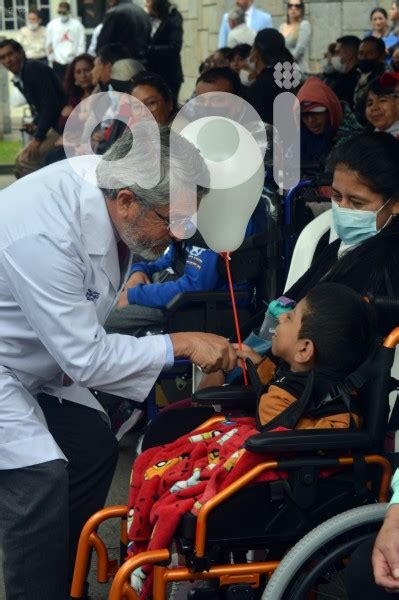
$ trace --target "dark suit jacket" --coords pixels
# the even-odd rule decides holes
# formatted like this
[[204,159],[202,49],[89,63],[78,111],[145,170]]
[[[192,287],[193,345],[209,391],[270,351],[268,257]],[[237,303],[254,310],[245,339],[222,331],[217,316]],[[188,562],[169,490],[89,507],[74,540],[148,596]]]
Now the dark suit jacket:
[[48,131],[51,127],[58,131],[58,120],[63,107],[66,105],[67,100],[60,83],[54,72],[51,68],[39,61],[27,59],[23,63],[21,75],[23,86],[22,88],[18,86],[31,108],[37,128],[34,138],[40,141],[44,140]]
[[338,76],[330,86],[337,96],[340,101],[344,101],[348,103],[351,109],[353,109],[354,103],[354,94],[356,86],[360,76],[360,73],[356,66],[347,73],[343,73],[338,75]]
[[273,124],[273,106],[274,100],[278,94],[282,91],[275,82],[274,75],[274,68],[270,67],[263,70],[258,76],[251,86],[245,90],[245,98],[259,114],[263,122]]
[[129,51],[133,59],[143,59],[150,40],[151,27],[150,20],[146,12],[140,7],[131,2],[131,0],[119,0],[118,4],[107,12],[104,18],[103,25],[98,40],[97,47],[97,51],[102,47],[111,43],[119,43],[124,45]]
[[182,16],[176,8],[172,8],[168,16],[161,23],[158,29],[151,40],[147,55],[148,63],[148,69],[160,75],[171,85],[178,85],[182,83],[183,79],[183,74],[180,55],[183,41],[183,21]]

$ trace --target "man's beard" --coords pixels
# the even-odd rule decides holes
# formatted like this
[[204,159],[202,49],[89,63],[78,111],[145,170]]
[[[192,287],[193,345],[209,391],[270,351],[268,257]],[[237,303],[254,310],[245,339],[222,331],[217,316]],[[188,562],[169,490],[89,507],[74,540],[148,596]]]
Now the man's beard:
[[129,248],[133,252],[148,260],[152,261],[158,259],[165,251],[169,244],[167,240],[150,240],[143,238],[142,232],[141,228],[130,223],[124,223],[120,229],[119,234],[122,240]]

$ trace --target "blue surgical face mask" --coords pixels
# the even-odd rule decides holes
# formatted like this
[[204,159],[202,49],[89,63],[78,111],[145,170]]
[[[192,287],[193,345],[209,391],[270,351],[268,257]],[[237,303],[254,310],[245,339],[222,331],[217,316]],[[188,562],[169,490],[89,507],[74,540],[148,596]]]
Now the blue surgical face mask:
[[[378,233],[377,224],[377,215],[388,203],[390,199],[377,211],[373,211],[345,208],[340,207],[338,203],[332,201],[332,211],[334,228],[339,238],[343,241],[346,246],[356,245],[362,242]],[[384,226],[387,225],[390,219],[387,222]]]

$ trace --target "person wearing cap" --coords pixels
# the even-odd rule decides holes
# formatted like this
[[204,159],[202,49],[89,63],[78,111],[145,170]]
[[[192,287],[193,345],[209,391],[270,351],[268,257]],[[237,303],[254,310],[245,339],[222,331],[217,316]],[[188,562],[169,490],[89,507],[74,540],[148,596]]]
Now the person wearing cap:
[[253,81],[252,85],[247,89],[245,98],[257,111],[264,122],[273,124],[273,104],[276,97],[281,91],[274,78],[274,68],[277,63],[287,61],[293,64],[294,60],[290,52],[286,49],[284,36],[279,32],[274,29],[264,29],[257,33],[248,61],[251,72],[250,77]]
[[399,140],[399,73],[385,73],[379,80],[375,80],[370,84],[367,92],[366,109],[366,117],[368,121],[375,129],[375,131],[384,131],[394,136]]
[[[245,12],[245,19],[246,25],[257,32],[258,32],[266,28],[272,28],[272,18],[270,14],[255,7],[254,4],[254,0],[235,0],[235,6],[242,8]],[[228,36],[231,30],[229,23],[229,13],[225,13],[223,17],[219,32],[218,44],[218,48],[222,48],[228,46]]]
[[297,97],[300,104],[301,114],[301,161],[320,161],[323,165],[334,145],[341,143],[355,133],[360,133],[363,129],[355,120],[352,113],[346,104],[341,104],[334,92],[323,82],[317,77],[313,76],[308,78],[299,91]]

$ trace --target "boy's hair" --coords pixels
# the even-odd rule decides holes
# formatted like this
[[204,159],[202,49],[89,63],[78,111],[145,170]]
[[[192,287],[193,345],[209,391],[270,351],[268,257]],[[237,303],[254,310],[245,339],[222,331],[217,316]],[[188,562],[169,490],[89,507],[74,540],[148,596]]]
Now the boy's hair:
[[302,323],[298,338],[303,339],[309,339],[313,342],[315,349],[315,369],[329,375],[345,377],[354,371],[365,361],[372,348],[376,338],[376,322],[373,307],[357,293],[347,286],[336,283],[322,283],[310,290],[305,296],[306,307],[302,317]]

